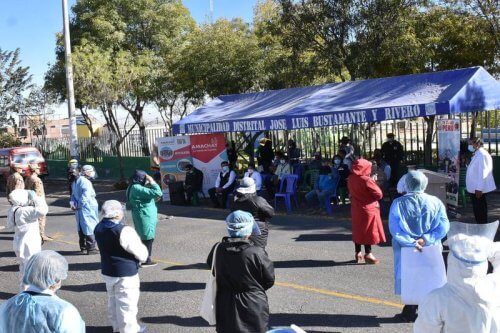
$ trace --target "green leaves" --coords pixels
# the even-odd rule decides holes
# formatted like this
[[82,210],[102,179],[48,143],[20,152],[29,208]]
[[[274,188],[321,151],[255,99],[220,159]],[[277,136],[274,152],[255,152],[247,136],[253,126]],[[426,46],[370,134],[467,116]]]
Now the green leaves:
[[28,73],[29,67],[22,67],[20,59],[19,60],[20,48],[13,51],[2,50],[0,47],[0,127],[9,124],[14,125],[10,114],[19,112],[23,103],[23,98],[22,93],[31,87],[31,82],[32,76]]

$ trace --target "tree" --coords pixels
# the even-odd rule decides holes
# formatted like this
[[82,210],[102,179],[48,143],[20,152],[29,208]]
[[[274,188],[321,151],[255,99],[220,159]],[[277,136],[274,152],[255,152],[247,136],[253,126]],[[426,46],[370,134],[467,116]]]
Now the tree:
[[3,148],[16,147],[21,145],[21,141],[15,135],[8,133],[0,133],[0,148]]
[[324,71],[317,59],[314,52],[295,48],[285,45],[285,41],[290,39],[291,30],[284,27],[280,24],[280,6],[275,0],[261,0],[257,2],[254,10],[253,31],[257,39],[259,47],[263,54],[261,60],[259,79],[259,86],[263,89],[278,89],[303,86],[328,82],[328,77],[324,77]]
[[435,6],[431,8],[427,11],[419,14],[418,24],[416,26],[417,37],[421,42],[422,47],[425,51],[426,57],[426,67],[430,70],[446,70],[481,65],[485,67],[493,74],[500,73],[499,55],[500,49],[495,42],[495,38],[490,34],[490,26],[487,20],[482,17],[460,9],[453,9]]
[[33,85],[27,97],[23,99],[22,107],[19,112],[19,116],[25,118],[32,133],[31,134],[37,137],[41,136],[45,139],[46,131],[46,118],[47,114],[53,114],[54,111],[51,107],[56,103],[56,96],[51,92],[37,85]]
[[0,126],[11,125],[15,125],[12,115],[14,113],[18,113],[23,103],[23,92],[24,92],[31,87],[32,76],[28,72],[30,67],[22,67],[21,62],[19,58],[20,50],[19,48],[14,51],[5,51],[0,48]]
[[416,73],[424,71],[425,55],[421,42],[417,37],[415,27],[420,18],[417,14],[421,8],[417,7],[418,3],[414,0],[367,0],[362,2],[356,14],[353,32],[354,40],[349,43],[350,57],[346,66],[354,73],[356,78],[373,78]]
[[190,35],[187,42],[188,46],[181,51],[181,62],[178,69],[184,76],[184,82],[191,82],[192,91],[191,95],[200,97],[206,94],[212,97],[228,94],[247,92],[257,89],[258,67],[261,54],[256,38],[252,33],[249,26],[243,23],[241,19],[235,19],[231,21],[220,19],[213,24],[204,24]]
[[114,53],[110,50],[105,50],[89,42],[85,42],[80,46],[75,47],[73,54],[75,71],[74,79],[75,83],[75,94],[78,98],[79,102],[83,105],[100,110],[106,121],[107,128],[116,136],[115,149],[118,158],[120,175],[121,180],[125,180],[123,161],[120,148],[125,139],[137,124],[135,123],[129,127],[127,120],[123,126],[123,131],[118,120],[117,114],[118,102],[127,93],[139,74],[134,71],[130,66],[130,54],[124,51]]
[[[493,40],[496,45],[496,50],[500,49],[500,6],[498,0],[444,0],[442,3],[456,9],[464,10],[481,18],[488,24],[488,35]],[[500,56],[497,50],[497,62]]]
[[[156,88],[155,84],[162,72],[161,68],[169,63],[163,60],[168,59],[178,46],[182,44],[188,34],[194,28],[194,22],[180,0],[137,0],[133,1],[121,0],[114,1],[98,0],[81,0],[73,7],[74,19],[71,23],[72,45],[79,46],[87,42],[110,52],[112,57],[121,57],[120,61],[128,61],[122,65],[127,68],[122,74],[129,75],[127,89],[124,93],[119,95],[113,103],[119,105],[127,111],[138,126],[141,134],[143,155],[149,155],[149,148],[147,142],[143,117],[145,105],[155,99]],[[48,79],[58,80],[61,76],[60,72],[62,68],[63,55],[61,47],[58,51],[58,63],[52,67]],[[57,84],[51,83],[57,88]]]

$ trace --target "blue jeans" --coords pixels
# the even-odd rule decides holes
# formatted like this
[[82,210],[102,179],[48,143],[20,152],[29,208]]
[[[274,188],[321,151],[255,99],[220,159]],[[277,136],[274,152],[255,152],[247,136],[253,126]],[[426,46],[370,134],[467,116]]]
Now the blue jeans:
[[335,192],[332,190],[320,190],[318,194],[315,190],[311,190],[313,191],[308,192],[305,197],[307,202],[311,205],[313,204],[317,205],[318,204],[322,204],[326,198],[333,194]]

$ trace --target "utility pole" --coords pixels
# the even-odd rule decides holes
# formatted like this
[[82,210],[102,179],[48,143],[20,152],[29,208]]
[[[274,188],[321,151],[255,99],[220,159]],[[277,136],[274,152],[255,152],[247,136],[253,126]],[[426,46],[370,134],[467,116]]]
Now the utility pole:
[[69,125],[70,137],[70,150],[71,158],[79,160],[79,152],[76,121],[75,110],[75,103],[73,81],[73,75],[71,55],[71,49],[69,25],[69,18],[67,4],[67,0],[62,0],[63,13],[64,33],[65,60],[66,78],[67,92]]
[[214,6],[213,0],[210,0],[210,17],[209,19],[211,24],[213,24],[213,20]]

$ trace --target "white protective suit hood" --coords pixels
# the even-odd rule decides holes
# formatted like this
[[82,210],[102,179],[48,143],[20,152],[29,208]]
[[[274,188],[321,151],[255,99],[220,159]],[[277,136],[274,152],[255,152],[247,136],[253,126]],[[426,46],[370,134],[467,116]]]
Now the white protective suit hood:
[[12,191],[9,195],[9,202],[14,206],[25,206],[28,204],[29,200],[29,193],[27,190],[21,189],[17,189]]
[[485,304],[496,304],[500,305],[500,283],[495,283],[493,276],[487,278],[488,260],[491,256],[494,245],[493,240],[498,227],[498,220],[497,222],[486,224],[469,224],[457,222],[450,223],[450,230],[448,234],[448,244],[450,248],[450,252],[448,256],[448,268],[447,275],[448,283],[463,299]]

